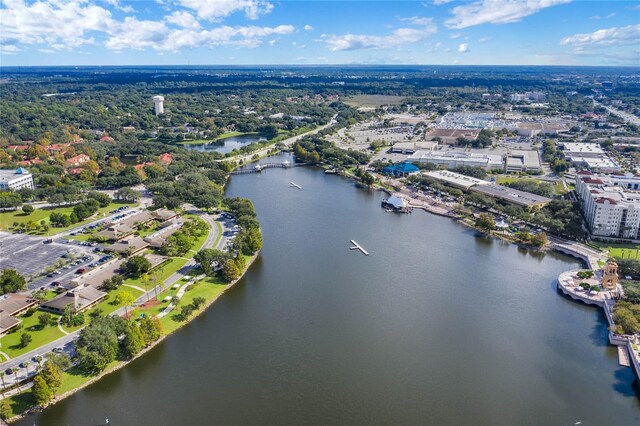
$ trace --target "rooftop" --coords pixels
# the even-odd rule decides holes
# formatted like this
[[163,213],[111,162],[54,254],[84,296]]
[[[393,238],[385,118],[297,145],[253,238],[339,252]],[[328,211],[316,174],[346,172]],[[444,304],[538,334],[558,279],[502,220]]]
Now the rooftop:
[[495,184],[488,185],[480,185],[472,187],[471,190],[504,200],[511,203],[527,207],[532,207],[546,204],[553,200],[545,197]]
[[478,185],[486,185],[490,184],[489,182],[484,180],[475,178],[457,173],[443,170],[424,172],[423,171],[423,175],[431,177],[445,182],[450,184],[454,186],[461,187],[467,189],[473,186]]
[[0,169],[0,181],[5,181],[9,180],[25,175],[29,175],[30,173],[24,168],[21,167],[17,169]]

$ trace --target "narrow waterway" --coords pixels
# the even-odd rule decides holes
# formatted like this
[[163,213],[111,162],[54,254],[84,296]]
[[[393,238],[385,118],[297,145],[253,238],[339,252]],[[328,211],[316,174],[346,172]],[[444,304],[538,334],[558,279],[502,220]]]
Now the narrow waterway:
[[[406,216],[387,213],[379,207],[383,194],[360,190],[351,181],[310,168],[270,169],[264,173],[233,176],[226,194],[252,198],[264,231],[265,249],[242,281],[204,314],[137,361],[36,416],[22,420],[21,425],[75,425],[102,424],[108,417],[111,425],[385,424],[566,425],[640,424],[640,412],[632,370],[618,367],[615,348],[608,346],[605,318],[596,309],[573,302],[557,294],[554,281],[561,271],[579,266],[578,262],[560,255],[532,253],[498,241],[484,238],[450,220],[418,211]],[[348,249],[352,238],[371,253],[370,257]],[[304,189],[289,187],[290,180]]]
[[183,146],[188,150],[220,152],[218,153],[225,154],[234,150],[253,143],[265,141],[268,139],[257,134],[244,134],[223,139],[223,144],[219,145],[215,144],[191,144]]

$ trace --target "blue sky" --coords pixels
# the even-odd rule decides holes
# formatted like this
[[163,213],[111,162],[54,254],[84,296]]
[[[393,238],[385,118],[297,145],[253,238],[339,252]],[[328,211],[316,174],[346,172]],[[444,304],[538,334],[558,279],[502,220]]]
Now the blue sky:
[[640,1],[543,0],[426,0],[422,1],[184,0],[0,0],[0,52],[2,65],[111,65],[226,64],[235,65],[258,64],[402,64],[631,65],[640,66]]

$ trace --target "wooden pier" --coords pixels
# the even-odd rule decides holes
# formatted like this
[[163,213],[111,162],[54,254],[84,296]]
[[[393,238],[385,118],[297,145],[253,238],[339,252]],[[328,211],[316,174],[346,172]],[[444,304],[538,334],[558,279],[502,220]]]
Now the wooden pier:
[[350,250],[357,250],[361,251],[364,255],[368,256],[370,254],[356,242],[354,240],[350,240],[351,242],[354,246],[350,247]]

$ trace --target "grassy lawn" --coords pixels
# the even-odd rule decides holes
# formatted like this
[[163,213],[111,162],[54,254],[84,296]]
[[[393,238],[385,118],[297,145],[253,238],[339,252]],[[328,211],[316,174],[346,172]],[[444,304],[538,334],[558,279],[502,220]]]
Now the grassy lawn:
[[554,190],[557,195],[562,195],[568,192],[567,191],[566,189],[565,189],[563,184],[562,181],[557,181],[554,185]]
[[[6,212],[0,213],[0,230],[8,230],[12,227],[14,222],[21,223],[25,223],[30,221],[34,221],[39,225],[42,220],[49,224],[49,218],[52,212],[56,212],[66,214],[70,214],[73,210],[73,206],[68,206],[52,209],[37,209],[32,213],[28,215],[24,214],[20,209],[10,212]],[[56,228],[52,227],[46,233],[39,230],[29,234],[44,236],[53,235],[58,233],[90,222],[99,219],[118,207],[126,206],[133,207],[137,204],[116,203],[114,202],[105,207],[99,208],[97,213],[90,218],[67,227],[61,228]]]
[[[169,334],[182,325],[184,323],[175,320],[174,315],[180,311],[181,306],[185,306],[191,303],[195,297],[203,297],[209,302],[219,295],[227,286],[229,284],[218,278],[208,278],[194,284],[188,288],[178,305],[171,313],[160,320],[163,326],[165,334]],[[162,303],[158,306],[166,307],[166,303]]]
[[[44,312],[38,311],[28,317],[21,317],[22,321],[22,328],[16,331],[3,336],[0,340],[2,351],[13,358],[24,353],[28,352],[57,339],[65,335],[55,326],[49,325],[41,329],[37,318]],[[26,332],[32,336],[32,342],[25,348],[20,347],[20,335]],[[60,316],[51,314],[56,321]]]
[[634,244],[617,244],[607,243],[593,242],[593,244],[598,246],[603,250],[608,250],[611,257],[614,257],[618,259],[627,258],[640,259],[640,245]]
[[[496,182],[497,184],[501,184],[510,183],[515,181],[519,181],[523,179],[516,176],[501,175],[497,175],[499,176],[496,176]],[[534,180],[532,179],[527,179],[530,180]]]

